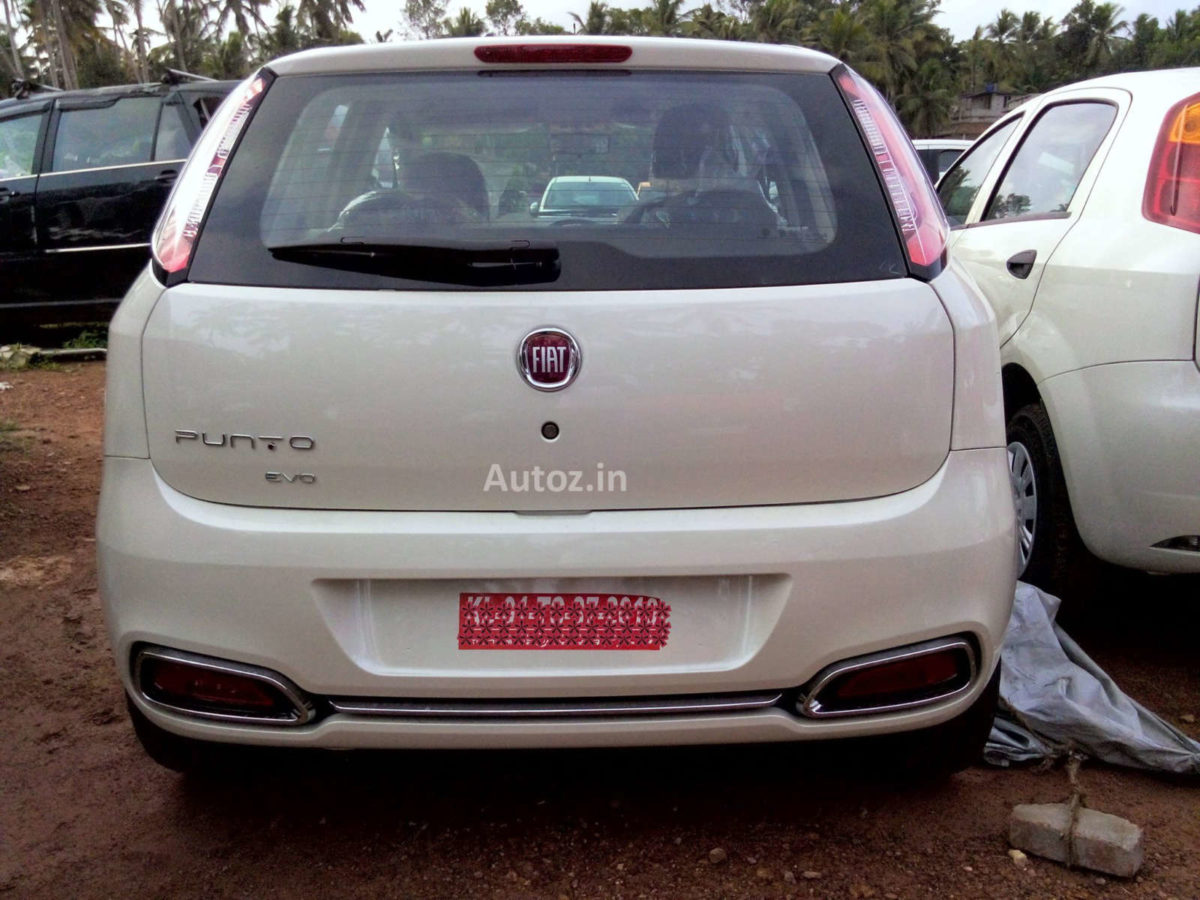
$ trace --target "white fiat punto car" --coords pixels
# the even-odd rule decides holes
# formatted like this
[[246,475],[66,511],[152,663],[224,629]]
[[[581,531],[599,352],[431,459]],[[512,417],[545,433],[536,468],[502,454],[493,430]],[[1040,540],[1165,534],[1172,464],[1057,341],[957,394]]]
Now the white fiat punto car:
[[1090,553],[1113,564],[1159,572],[1200,573],[1200,347],[1197,343],[1198,287],[1200,280],[1200,68],[1109,76],[1051,91],[999,121],[939,182],[938,190],[952,224],[952,255],[975,279],[996,312],[1000,339],[1010,455],[1018,497],[1023,579],[1056,591],[1070,592],[1090,570]]
[[[228,744],[337,748],[599,746],[808,740],[917,731],[923,761],[951,768],[968,763],[986,738],[996,694],[997,653],[1013,597],[1016,542],[994,320],[984,300],[945,264],[946,222],[903,130],[875,90],[831,57],[799,49],[703,41],[570,39],[454,40],[317,50],[272,62],[243,84],[214,119],[180,177],[154,237],[154,262],[123,302],[111,328],[98,561],[112,644],[138,735],[155,760],[186,770]],[[550,179],[564,175],[616,177],[657,190],[615,218],[558,219],[529,212]]]

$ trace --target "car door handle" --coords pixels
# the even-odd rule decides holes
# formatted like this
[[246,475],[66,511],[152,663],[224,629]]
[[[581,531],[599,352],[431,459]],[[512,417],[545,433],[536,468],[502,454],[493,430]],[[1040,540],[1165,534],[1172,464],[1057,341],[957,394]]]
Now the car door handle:
[[1007,270],[1015,277],[1019,279],[1025,279],[1030,275],[1037,256],[1036,250],[1027,250],[1018,253],[1009,258],[1006,263]]
[[18,192],[17,192],[5,187],[0,187],[0,204],[7,203],[12,198],[18,196]]
[[178,175],[178,171],[173,169],[168,169],[159,173],[154,180],[159,183],[171,185],[176,179]]

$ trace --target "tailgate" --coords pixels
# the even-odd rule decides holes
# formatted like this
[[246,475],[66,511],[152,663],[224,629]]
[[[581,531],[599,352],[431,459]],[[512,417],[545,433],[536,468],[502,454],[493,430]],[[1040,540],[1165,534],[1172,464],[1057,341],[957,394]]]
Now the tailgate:
[[[302,290],[187,284],[166,290],[144,332],[144,383],[151,456],[159,475],[175,489],[197,498],[240,505],[322,509],[572,511],[809,503],[864,498],[904,491],[932,477],[946,457],[950,439],[954,373],[952,328],[931,287],[913,279],[731,290],[531,294]],[[574,336],[583,358],[577,380],[559,392],[538,391],[525,382],[515,361],[522,336],[543,325],[562,329]],[[542,426],[555,423],[558,437],[548,441]]]

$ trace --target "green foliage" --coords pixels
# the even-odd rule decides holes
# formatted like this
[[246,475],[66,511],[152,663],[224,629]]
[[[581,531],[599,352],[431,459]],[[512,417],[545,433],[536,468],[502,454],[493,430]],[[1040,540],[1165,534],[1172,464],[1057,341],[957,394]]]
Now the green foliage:
[[531,21],[523,18],[516,23],[516,33],[519,35],[552,35],[565,33],[565,29],[558,25],[544,21],[539,17]]
[[443,25],[447,4],[446,0],[405,0],[403,15],[404,20],[407,24],[407,30],[410,36],[428,39],[442,36]]
[[133,81],[136,79],[136,68],[115,43],[108,39],[102,37],[95,42],[84,46],[76,59],[79,87],[94,87]]
[[443,24],[443,34],[450,37],[470,37],[482,35],[486,28],[486,23],[468,7],[462,7],[456,19],[447,19]]
[[524,10],[519,0],[488,0],[485,9],[485,15],[495,33],[501,35],[508,35],[515,34],[518,23],[525,19]]
[[107,327],[100,329],[85,329],[76,336],[62,343],[65,349],[94,349],[107,347]]
[[[859,69],[893,103],[914,135],[934,134],[944,128],[960,95],[988,90],[1029,94],[1104,73],[1200,64],[1200,7],[1178,11],[1164,22],[1144,13],[1129,23],[1117,3],[1080,0],[1058,23],[1035,10],[1003,9],[960,42],[936,24],[939,0],[707,0],[644,0],[645,6],[623,9],[603,0],[590,0],[584,10],[570,13],[573,33],[677,36],[801,45],[823,50]],[[0,73],[5,81],[20,76],[55,86],[69,87],[154,79],[164,65],[218,78],[240,78],[261,62],[310,47],[362,41],[350,28],[364,0],[3,0],[5,17],[0,26]],[[539,18],[529,19],[520,0],[484,0],[482,13],[468,6],[447,19],[448,0],[405,0],[399,12],[406,36],[423,39],[490,32],[507,35],[562,34],[563,27]],[[393,38],[391,30],[374,35],[379,43]]]

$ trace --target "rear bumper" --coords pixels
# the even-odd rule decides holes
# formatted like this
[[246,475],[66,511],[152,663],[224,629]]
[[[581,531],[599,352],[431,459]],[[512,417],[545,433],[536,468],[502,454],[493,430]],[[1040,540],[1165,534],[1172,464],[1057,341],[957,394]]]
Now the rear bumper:
[[1055,432],[1076,524],[1088,549],[1111,563],[1148,570],[1175,573],[1200,573],[1200,552],[1154,548],[1154,544],[1180,536],[1200,534],[1200,371],[1193,360],[1136,362],[1090,367],[1048,379],[1040,386]]
[[[954,451],[927,483],[899,495],[852,503],[675,511],[620,511],[573,515],[300,511],[245,508],[196,501],[165,486],[146,459],[107,458],[98,523],[99,572],[110,634],[123,684],[155,724],[185,736],[218,741],[329,747],[599,746],[816,739],[916,729],[947,720],[971,705],[994,667],[1014,588],[1014,526],[1004,450]],[[969,635],[979,647],[979,676],[969,692],[916,710],[824,720],[805,719],[782,708],[715,714],[506,721],[382,719],[338,712],[300,727],[246,726],[199,720],[155,708],[138,699],[131,682],[131,651],[142,642],[268,667],[317,695],[392,698],[487,699],[666,696],[795,688],[831,662],[956,633]],[[673,602],[671,641],[661,651],[458,651],[455,639],[459,590],[543,590],[551,584],[562,590],[632,590],[640,586]]]

